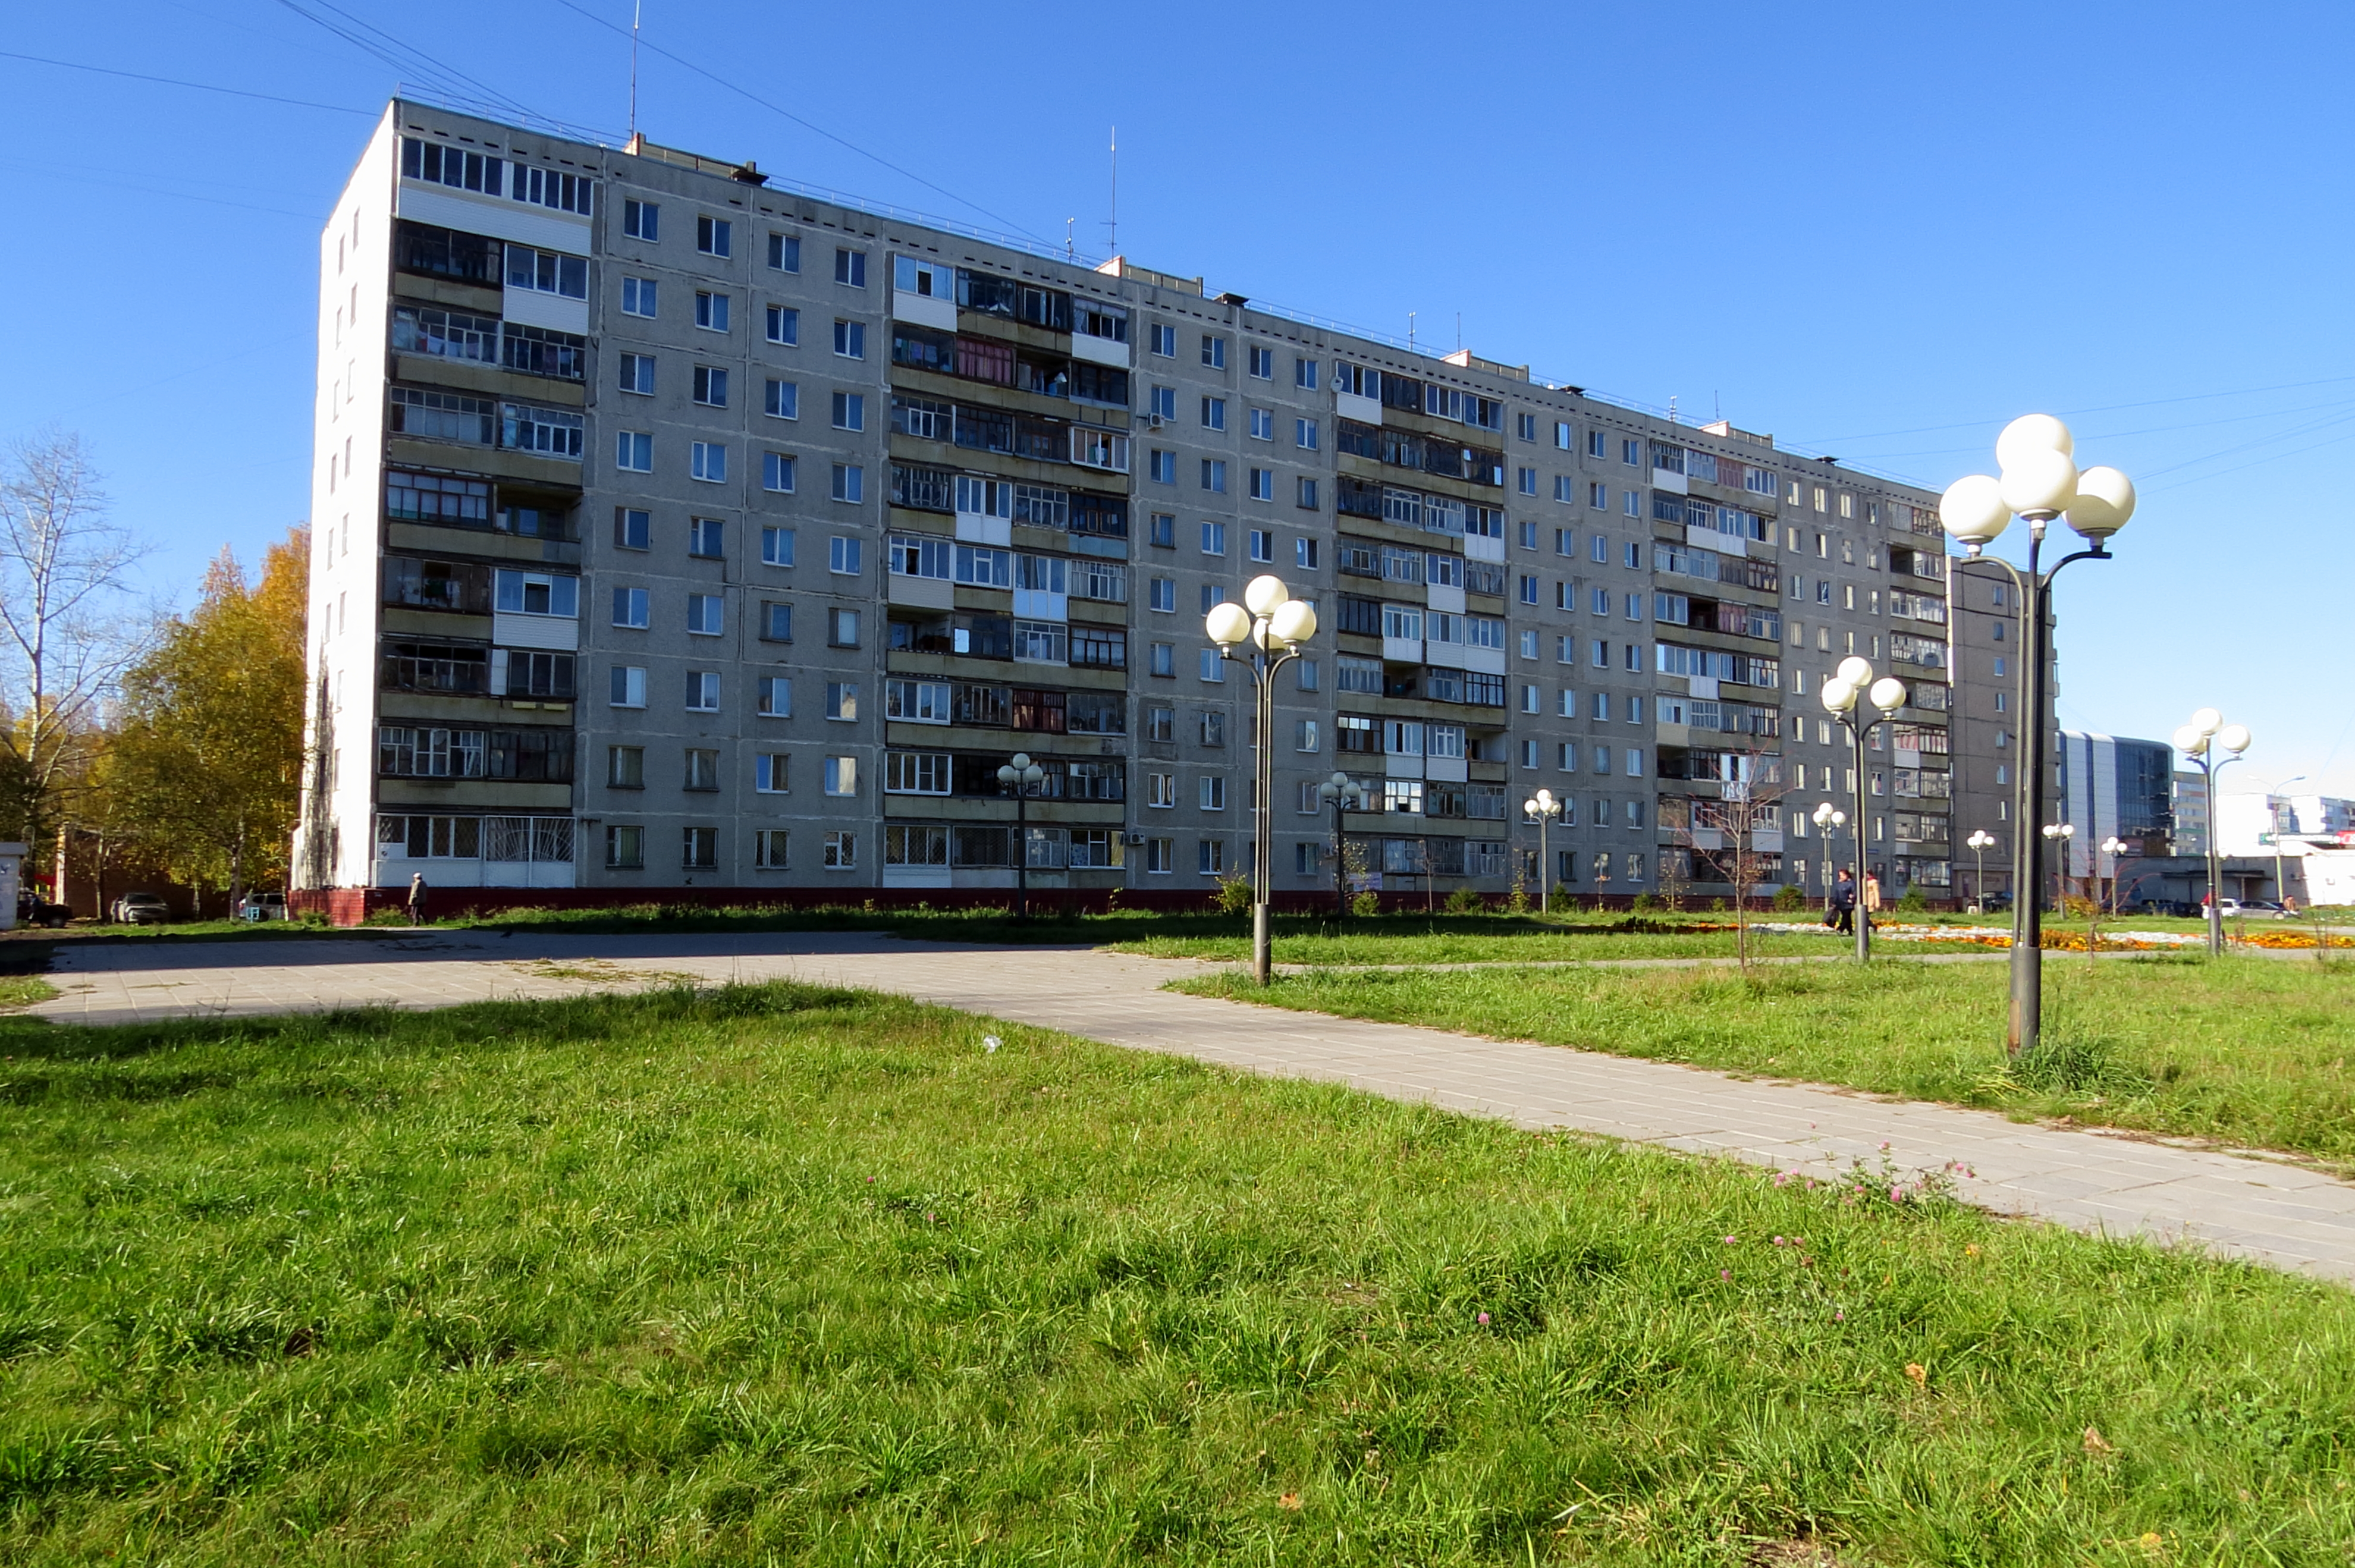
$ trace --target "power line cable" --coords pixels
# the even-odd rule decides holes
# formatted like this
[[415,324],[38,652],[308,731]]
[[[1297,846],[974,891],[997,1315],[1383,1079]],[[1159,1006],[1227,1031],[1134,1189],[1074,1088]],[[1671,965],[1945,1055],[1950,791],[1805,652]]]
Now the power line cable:
[[[1010,230],[1042,244],[1052,243],[1034,231],[868,150],[675,53],[639,36],[638,47],[661,57],[842,147],[964,207],[981,213]],[[570,0],[556,2],[598,26],[626,38],[632,37],[631,31],[597,16]]]
[[9,51],[0,50],[0,59],[9,59],[155,84],[167,85],[280,104],[373,118],[379,112],[282,97],[194,81],[144,74]]
[[[2191,394],[2061,411],[2072,416],[2225,398],[2255,395],[2266,392],[2341,384],[2355,379],[2355,376],[2342,376],[2253,388]],[[1830,443],[1851,443],[1903,435],[1978,428],[1999,421],[1993,417],[1920,427],[1811,439],[1811,443],[1818,446]]]
[[[461,97],[474,94],[516,114],[537,118],[529,109],[506,95],[369,24],[360,21],[323,0],[311,0],[351,25],[346,26],[317,14],[293,0],[279,0],[279,5],[403,74],[413,75],[437,89]],[[361,28],[385,41],[378,43],[353,28]]]

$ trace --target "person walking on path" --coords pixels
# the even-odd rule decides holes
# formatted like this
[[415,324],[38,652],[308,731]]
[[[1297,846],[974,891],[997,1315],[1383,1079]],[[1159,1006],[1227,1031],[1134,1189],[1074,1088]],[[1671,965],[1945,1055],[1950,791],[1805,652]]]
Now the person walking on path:
[[1861,904],[1869,928],[1875,923],[1873,917],[1882,909],[1881,882],[1877,875],[1868,874],[1864,877]]
[[1844,934],[1854,934],[1854,913],[1858,901],[1858,888],[1849,869],[1841,868],[1832,891],[1831,899],[1837,931]]
[[407,895],[407,903],[410,923],[414,926],[421,926],[426,921],[428,885],[422,872],[413,873]]

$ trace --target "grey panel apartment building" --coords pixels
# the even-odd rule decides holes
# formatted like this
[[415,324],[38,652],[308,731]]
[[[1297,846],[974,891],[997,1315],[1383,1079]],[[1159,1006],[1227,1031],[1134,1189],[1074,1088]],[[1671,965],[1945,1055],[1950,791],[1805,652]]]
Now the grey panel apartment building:
[[[1003,889],[1026,859],[1033,886],[1189,894],[1251,863],[1251,685],[1210,651],[1202,614],[1270,571],[1319,607],[1313,651],[1284,676],[1274,734],[1277,891],[1328,889],[1336,848],[1314,786],[1339,768],[1367,791],[1345,824],[1351,864],[1395,891],[1503,891],[1537,869],[1519,802],[1541,784],[1569,803],[1550,871],[1577,896],[1726,892],[1728,847],[1747,843],[1763,882],[1817,891],[1852,847],[1809,837],[1817,803],[1848,804],[1851,755],[1814,695],[1841,657],[1860,653],[1915,692],[1869,758],[1872,863],[1888,889],[1947,894],[1955,835],[1947,564],[1931,496],[1720,424],[1696,430],[1463,353],[1437,357],[1303,321],[1121,261],[1089,266],[793,192],[744,166],[657,147],[596,147],[406,101],[390,104],[322,236],[310,732],[297,886],[623,890]],[[996,773],[1018,749],[1047,769],[1023,843]]]

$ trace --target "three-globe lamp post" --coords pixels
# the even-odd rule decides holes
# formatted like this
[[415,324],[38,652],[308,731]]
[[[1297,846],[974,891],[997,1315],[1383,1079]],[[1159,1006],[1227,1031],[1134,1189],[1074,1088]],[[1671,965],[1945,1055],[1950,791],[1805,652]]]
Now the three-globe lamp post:
[[[2240,760],[2254,740],[2250,731],[2241,724],[2226,724],[2217,709],[2204,707],[2173,734],[2173,743],[2201,769],[2205,782],[2208,949],[2211,957],[2222,956],[2223,946],[2216,775],[2223,767]],[[2221,757],[2214,755],[2219,749],[2231,754]]]
[[1026,753],[1018,752],[996,771],[1001,786],[1014,793],[1018,806],[1018,832],[1015,855],[1018,875],[1017,920],[1027,920],[1027,877],[1029,848],[1027,834],[1027,803],[1034,789],[1045,778],[1045,771]]
[[[1263,574],[1247,585],[1243,603],[1221,603],[1205,617],[1206,631],[1224,660],[1241,663],[1250,672],[1255,687],[1254,767],[1253,944],[1255,978],[1263,987],[1272,981],[1270,916],[1273,858],[1271,842],[1275,675],[1313,635],[1318,624],[1315,608],[1307,602],[1292,598],[1287,585],[1272,574]],[[1256,650],[1239,655],[1236,649],[1247,644]]]
[[[2114,834],[2104,839],[2099,851],[2109,859],[2109,910],[2113,916],[2117,915],[2120,889],[2118,883],[2120,863],[2127,855],[2133,846]],[[2097,880],[2094,891],[2098,899],[2099,888]],[[2095,873],[2098,880],[2099,869],[2097,865]]]
[[1546,788],[1541,787],[1524,803],[1525,820],[1534,822],[1539,828],[1540,841],[1540,908],[1541,912],[1550,909],[1550,861],[1549,858],[1548,830],[1550,823],[1561,817],[1564,805]]
[[[1837,846],[1836,835],[1849,821],[1848,814],[1828,802],[1818,804],[1811,818],[1828,845]],[[1826,883],[1827,911],[1830,908],[1836,880],[1836,870],[1832,862],[1838,859],[1835,850],[1828,848],[1826,865]]]
[[1365,799],[1365,790],[1344,772],[1337,771],[1330,778],[1319,784],[1317,789],[1318,797],[1331,805],[1334,815],[1335,881],[1337,902],[1337,922],[1347,917],[1348,900],[1347,884],[1345,810]]
[[[2102,465],[2080,471],[2074,460],[2073,439],[2064,423],[2050,415],[2030,414],[2009,423],[1995,443],[2001,475],[1969,475],[1948,487],[1939,506],[1942,525],[1970,559],[1991,559],[2012,577],[2019,592],[2028,700],[2019,718],[2023,730],[2014,845],[2014,937],[2011,954],[2008,1050],[2016,1056],[2035,1047],[2041,1031],[2041,902],[2043,838],[2024,827],[2041,819],[2049,742],[2050,595],[2052,580],[2062,569],[2078,560],[2108,558],[2107,541],[2129,521],[2137,504],[2134,485],[2122,472]],[[2025,573],[1983,553],[2016,516],[2030,524],[2030,539]],[[2041,560],[2047,526],[2063,517],[2091,548],[2071,553],[2047,570]]]
[[1859,963],[1870,962],[1870,911],[1864,907],[1867,831],[1866,781],[1868,740],[1877,722],[1861,710],[1866,700],[1880,712],[1882,720],[1892,720],[1907,703],[1910,695],[1904,682],[1891,676],[1875,678],[1869,661],[1851,655],[1841,662],[1835,675],[1820,690],[1822,705],[1839,719],[1849,736],[1855,761],[1854,773],[1855,870],[1859,918],[1855,921],[1856,957]]
[[1998,841],[1983,829],[1975,829],[1969,838],[1966,840],[1966,846],[1974,849],[1977,866],[1974,892],[1974,903],[1977,910],[1984,911],[1987,894],[1984,883],[1984,853]]
[[2066,846],[2073,837],[2074,828],[2073,823],[2047,824],[2041,830],[2041,836],[2053,846],[2055,852],[2062,857],[2056,864],[2056,906],[2065,894],[2068,876]]

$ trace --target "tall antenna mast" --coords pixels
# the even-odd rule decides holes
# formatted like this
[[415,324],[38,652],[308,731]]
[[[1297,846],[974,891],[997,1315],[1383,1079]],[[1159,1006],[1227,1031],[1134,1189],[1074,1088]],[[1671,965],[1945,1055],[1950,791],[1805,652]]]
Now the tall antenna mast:
[[629,125],[631,143],[635,144],[638,135],[638,75],[639,35],[643,0],[634,0],[630,81]]
[[1111,127],[1110,143],[1111,160],[1110,214],[1108,227],[1108,247],[1114,254],[1118,255],[1117,234],[1117,135],[1116,123]]

